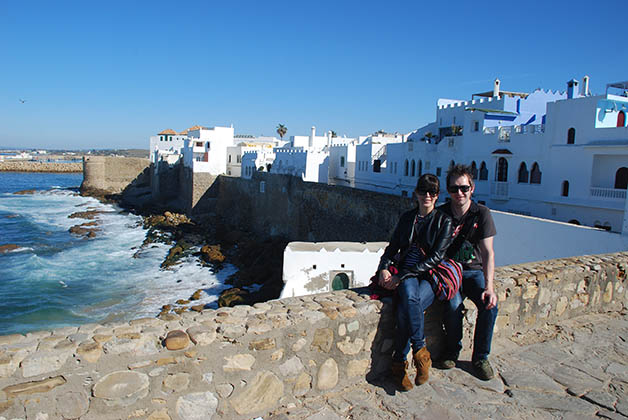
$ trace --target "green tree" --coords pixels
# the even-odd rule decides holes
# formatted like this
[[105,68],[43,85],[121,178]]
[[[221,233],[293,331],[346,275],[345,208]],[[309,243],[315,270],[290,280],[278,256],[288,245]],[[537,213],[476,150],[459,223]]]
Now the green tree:
[[332,130],[331,133],[331,137],[333,138],[337,137],[337,133],[336,132]]
[[281,139],[283,139],[283,136],[287,133],[287,129],[288,130],[286,126],[282,124],[278,124],[276,131],[280,136]]

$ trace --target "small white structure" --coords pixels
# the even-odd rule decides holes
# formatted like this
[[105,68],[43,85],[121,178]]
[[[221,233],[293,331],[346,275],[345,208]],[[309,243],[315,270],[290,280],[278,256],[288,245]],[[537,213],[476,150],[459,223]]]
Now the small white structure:
[[287,142],[273,137],[260,137],[236,135],[234,141],[239,143],[236,145],[227,148],[227,170],[225,174],[236,177],[243,177],[250,178],[253,172],[258,171],[261,167],[265,171],[269,171],[275,159],[275,154],[273,148],[284,146]]
[[150,145],[150,151],[151,163],[155,164],[160,161],[166,161],[170,163],[174,163],[182,156],[182,152],[187,135],[188,130],[178,133],[171,129],[166,129],[155,136],[151,136],[149,141]]
[[306,295],[363,286],[368,286],[371,277],[375,272],[381,256],[387,243],[383,242],[362,243],[342,242],[322,242],[318,243],[296,242],[290,242],[284,251],[283,274],[284,286],[280,298]]

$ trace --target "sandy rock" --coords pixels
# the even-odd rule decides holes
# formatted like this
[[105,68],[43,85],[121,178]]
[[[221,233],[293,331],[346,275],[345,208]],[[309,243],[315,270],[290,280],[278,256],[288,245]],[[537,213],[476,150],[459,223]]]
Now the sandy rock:
[[317,381],[317,388],[320,390],[328,390],[334,388],[338,382],[339,376],[338,366],[335,360],[331,358],[329,358],[322,364],[318,372]]
[[84,342],[79,345],[76,352],[78,356],[82,359],[90,363],[94,363],[98,361],[103,354],[102,349],[99,343],[93,342]]
[[169,331],[165,340],[165,345],[168,350],[180,350],[185,348],[189,345],[190,341],[189,336],[183,331],[179,330]]
[[0,254],[6,253],[14,250],[19,248],[21,247],[15,244],[6,244],[4,245],[0,245]]
[[89,408],[89,397],[83,392],[63,392],[57,399],[57,408],[64,419],[78,419],[87,413]]
[[230,400],[231,405],[239,415],[271,409],[283,395],[284,389],[284,385],[272,372],[266,371],[261,371],[256,376],[252,382],[247,386],[243,392]]
[[59,370],[65,363],[71,354],[70,352],[64,351],[45,351],[43,352],[38,352],[30,355],[21,362],[22,373],[24,377],[28,377],[35,376]]
[[216,412],[218,401],[215,395],[210,392],[199,392],[189,394],[179,397],[176,403],[176,412],[181,420],[206,420],[211,419]]
[[224,358],[227,363],[222,367],[225,372],[250,371],[252,367],[255,362],[255,357],[249,354],[235,354],[237,355],[229,356]]
[[147,395],[149,390],[149,377],[143,373],[132,371],[117,371],[109,374],[100,379],[93,387],[93,397],[104,399],[106,404],[116,406],[123,406],[130,405]]
[[211,344],[216,338],[216,330],[205,326],[195,326],[187,329],[187,333],[192,342],[196,345],[202,346]]
[[49,391],[58,386],[66,383],[66,379],[61,376],[57,376],[55,377],[38,381],[34,381],[10,386],[3,388],[2,391],[10,398],[20,395],[26,395],[36,393],[44,393]]
[[169,375],[165,378],[163,382],[163,386],[166,391],[175,392],[179,392],[183,391],[188,388],[190,381],[189,377],[191,376],[187,373],[177,373]]

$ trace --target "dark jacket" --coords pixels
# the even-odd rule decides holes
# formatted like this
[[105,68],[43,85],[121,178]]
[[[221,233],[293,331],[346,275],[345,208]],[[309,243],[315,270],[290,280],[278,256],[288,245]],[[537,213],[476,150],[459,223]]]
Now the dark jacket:
[[[405,255],[413,240],[418,241],[419,246],[426,252],[425,258],[410,270],[403,270],[398,274],[401,280],[413,276],[419,276],[436,267],[446,255],[446,251],[453,239],[454,230],[451,218],[441,211],[435,209],[425,217],[424,223],[420,225],[418,232],[414,232],[414,221],[419,210],[417,208],[403,213],[394,231],[389,244],[386,248],[380,260],[378,271],[388,267],[393,261],[398,252],[402,255]],[[396,264],[398,268],[401,264]]]

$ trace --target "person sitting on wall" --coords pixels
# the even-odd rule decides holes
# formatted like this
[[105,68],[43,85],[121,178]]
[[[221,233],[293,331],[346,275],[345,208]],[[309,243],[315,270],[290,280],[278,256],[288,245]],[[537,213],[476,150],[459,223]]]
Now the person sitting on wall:
[[450,168],[447,175],[447,189],[451,198],[448,202],[437,208],[453,218],[456,237],[446,255],[463,265],[463,276],[461,288],[457,295],[445,304],[444,321],[446,337],[446,350],[443,358],[437,363],[437,367],[448,369],[455,367],[462,345],[463,300],[465,296],[471,299],[478,310],[473,343],[472,364],[478,379],[489,380],[494,377],[494,372],[488,360],[495,321],[497,316],[497,296],[494,290],[494,261],[493,238],[497,232],[489,208],[470,200],[474,190],[471,168],[459,164]]
[[[402,391],[408,391],[414,387],[406,372],[408,365],[407,356],[411,345],[416,369],[415,385],[420,385],[428,381],[431,356],[425,345],[424,328],[424,311],[431,305],[435,298],[435,293],[428,278],[429,270],[435,268],[443,259],[452,240],[453,229],[452,220],[444,213],[435,209],[440,189],[439,179],[434,174],[425,174],[419,178],[413,196],[418,202],[418,207],[402,214],[389,243],[382,256],[378,268],[378,281],[380,286],[390,290],[397,288],[398,295],[396,312],[397,324],[391,373],[397,387]],[[399,271],[395,276],[390,271]]]

